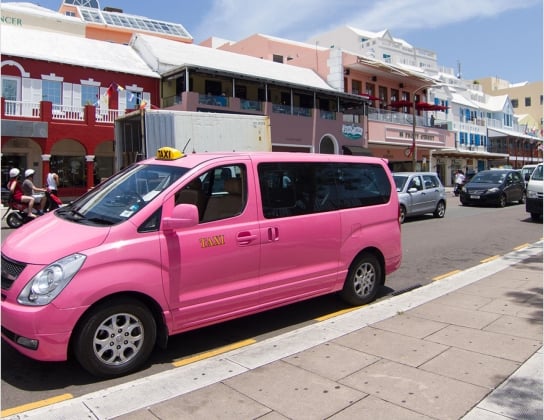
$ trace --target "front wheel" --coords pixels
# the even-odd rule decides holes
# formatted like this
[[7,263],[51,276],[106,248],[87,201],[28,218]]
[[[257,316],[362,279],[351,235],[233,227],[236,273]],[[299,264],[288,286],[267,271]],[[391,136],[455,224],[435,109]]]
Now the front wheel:
[[400,206],[399,215],[399,223],[402,224],[405,222],[406,218],[406,208],[402,205]]
[[525,204],[526,200],[526,192],[524,191],[521,196],[520,200],[518,200],[518,203],[521,204]]
[[375,255],[368,253],[364,253],[355,259],[350,268],[345,281],[343,289],[339,294],[343,299],[350,304],[358,306],[372,302],[376,297],[378,290],[382,283],[382,265]]
[[498,207],[503,208],[506,206],[507,202],[506,195],[502,194],[501,194],[500,198],[499,196]]
[[22,217],[18,214],[14,212],[12,212],[6,217],[6,222],[9,227],[14,229],[18,228],[22,225],[24,221]]
[[433,214],[435,218],[436,217],[439,218],[443,218],[445,215],[446,210],[446,206],[444,202],[442,201],[440,201],[437,205],[437,206]]
[[96,376],[103,377],[112,377],[124,375],[135,371],[148,359],[155,345],[157,332],[156,321],[146,306],[136,300],[127,298],[111,302],[104,302],[88,313],[82,320],[74,338],[74,347],[76,359],[87,371]]

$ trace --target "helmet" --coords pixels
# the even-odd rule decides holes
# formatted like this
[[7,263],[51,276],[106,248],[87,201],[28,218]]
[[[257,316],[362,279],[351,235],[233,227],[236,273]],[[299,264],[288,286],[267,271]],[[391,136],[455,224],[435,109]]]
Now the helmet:
[[25,172],[25,178],[33,175],[36,172],[32,169],[27,169]]
[[9,172],[9,174],[10,178],[14,178],[18,176],[20,174],[20,170],[16,168],[12,168]]

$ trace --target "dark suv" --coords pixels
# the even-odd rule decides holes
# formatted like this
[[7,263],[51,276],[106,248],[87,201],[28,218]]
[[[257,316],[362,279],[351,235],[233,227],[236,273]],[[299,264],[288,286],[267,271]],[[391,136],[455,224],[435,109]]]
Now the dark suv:
[[495,205],[499,207],[505,207],[508,203],[515,202],[522,204],[525,202],[526,194],[524,181],[519,171],[508,169],[492,169],[479,172],[467,183],[463,186],[460,196],[460,200],[463,205]]

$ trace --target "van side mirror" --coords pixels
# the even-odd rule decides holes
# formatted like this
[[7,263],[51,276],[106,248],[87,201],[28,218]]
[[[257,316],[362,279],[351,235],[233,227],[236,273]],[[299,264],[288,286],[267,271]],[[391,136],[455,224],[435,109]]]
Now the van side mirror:
[[199,217],[198,210],[197,206],[192,204],[180,204],[175,206],[170,217],[164,217],[162,221],[162,231],[172,231],[181,228],[185,228],[192,227],[197,225],[199,221]]

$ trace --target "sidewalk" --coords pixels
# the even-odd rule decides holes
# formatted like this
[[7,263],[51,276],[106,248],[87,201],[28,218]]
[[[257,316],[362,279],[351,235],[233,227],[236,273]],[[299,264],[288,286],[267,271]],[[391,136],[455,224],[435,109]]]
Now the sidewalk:
[[136,419],[140,420],[175,419],[444,419],[543,419],[542,294],[542,241],[420,288],[248,346],[151,376],[15,416],[10,419]]

